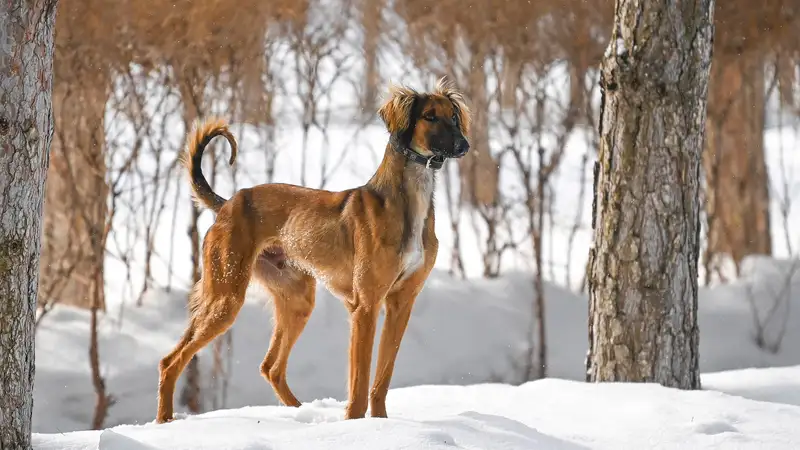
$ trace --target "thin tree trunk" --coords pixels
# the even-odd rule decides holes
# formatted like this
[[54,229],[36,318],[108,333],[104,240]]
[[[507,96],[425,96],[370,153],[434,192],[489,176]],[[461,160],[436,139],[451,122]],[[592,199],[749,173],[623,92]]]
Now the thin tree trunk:
[[[188,408],[190,412],[195,413],[201,412],[201,393],[200,372],[198,355],[194,355],[187,366],[186,373],[186,383],[180,397],[180,402]],[[191,218],[190,227],[188,233],[190,237],[192,249],[191,257],[192,261],[192,285],[196,284],[200,279],[200,243],[198,225],[200,211],[193,201],[191,207]]]
[[599,168],[595,182],[594,246],[590,252],[590,283],[589,352],[587,356],[587,378],[591,381],[653,382],[684,389],[699,389],[697,303],[700,201],[699,196],[699,173],[703,144],[708,82],[712,50],[714,0],[693,0],[685,2],[617,0],[613,35],[602,64]]
[[[112,396],[107,393],[105,379],[102,375],[100,366],[99,343],[99,327],[98,314],[100,302],[104,299],[104,278],[101,264],[96,264],[96,273],[92,276],[91,293],[92,303],[90,309],[90,335],[89,356],[90,368],[92,376],[92,382],[95,392],[95,404],[92,422],[92,429],[97,430],[102,429],[110,407],[114,404],[114,400]],[[96,245],[97,248],[101,246],[99,256],[102,257],[104,245]]]
[[720,256],[726,255],[732,258],[737,268],[744,257],[755,254],[770,255],[772,250],[769,210],[769,183],[763,141],[765,122],[765,89],[764,60],[758,56],[727,59],[716,63],[710,80],[706,148],[703,160],[706,179],[708,230],[707,266],[714,270],[720,269]]
[[31,424],[33,407],[34,355],[34,327],[37,298],[44,190],[53,130],[52,103],[52,70],[54,47],[54,29],[57,0],[38,0],[22,2],[0,2],[0,122],[0,242],[0,369],[0,449],[31,449]]
[[543,171],[544,162],[544,148],[540,146],[538,151],[539,161],[539,168],[537,176],[537,197],[536,226],[533,233],[534,254],[536,263],[536,269],[534,285],[535,291],[535,316],[537,327],[538,349],[538,355],[536,373],[537,378],[541,379],[546,377],[548,361],[547,362],[546,315],[545,308],[546,302],[544,289],[543,270],[543,259],[542,236],[544,223],[545,207],[545,175]]
[[467,81],[472,105],[472,115],[470,135],[470,145],[473,150],[459,160],[459,170],[461,181],[461,199],[471,206],[488,206],[493,204],[498,196],[498,183],[499,171],[497,163],[492,156],[489,141],[489,99],[486,86],[486,76],[483,65],[486,58],[486,54],[481,45],[472,46],[475,69],[470,71]]
[[360,4],[362,24],[364,35],[363,49],[364,53],[364,83],[361,101],[362,113],[367,117],[373,117],[379,95],[380,71],[378,59],[382,27],[382,13],[385,6],[385,0],[362,0]]
[[[184,71],[184,81],[180,84],[182,97],[185,128],[188,134],[197,119],[199,119],[202,113],[203,98],[205,82],[201,83],[199,77],[193,75],[188,71]],[[200,413],[202,408],[200,374],[198,355],[194,355],[187,366],[186,373],[186,383],[180,395],[180,403],[187,407],[191,413]],[[201,276],[200,267],[200,255],[201,249],[198,226],[200,211],[193,201],[191,204],[191,220],[188,232],[191,241],[192,285],[198,282]],[[194,86],[201,86],[200,90],[196,92]]]

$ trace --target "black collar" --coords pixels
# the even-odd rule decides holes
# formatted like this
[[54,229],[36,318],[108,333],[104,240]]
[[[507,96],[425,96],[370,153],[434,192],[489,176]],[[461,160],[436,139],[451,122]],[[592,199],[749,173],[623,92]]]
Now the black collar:
[[434,170],[438,170],[442,168],[446,158],[435,155],[428,157],[424,156],[392,139],[392,146],[394,150],[403,155],[407,159],[413,162],[424,166],[427,168]]
[[401,146],[393,146],[394,149],[411,161],[424,166],[429,169],[438,170],[442,168],[446,158],[435,155],[427,157],[420,154],[407,147]]

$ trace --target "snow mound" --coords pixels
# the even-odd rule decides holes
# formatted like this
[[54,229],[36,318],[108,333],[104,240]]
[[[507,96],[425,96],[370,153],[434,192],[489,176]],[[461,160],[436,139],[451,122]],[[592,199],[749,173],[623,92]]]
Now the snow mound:
[[[34,448],[38,450],[64,449],[75,450],[153,450],[157,449],[278,450],[310,449],[321,450],[460,449],[479,450],[598,449],[616,450],[733,448],[740,449],[800,449],[800,406],[769,402],[710,390],[682,391],[651,384],[617,383],[591,384],[566,380],[546,379],[520,385],[486,384],[467,386],[420,386],[390,390],[387,402],[391,418],[343,421],[344,403],[329,399],[312,401],[297,408],[266,406],[223,410],[192,416],[181,416],[170,424],[123,425],[104,430],[34,435]],[[754,380],[758,379],[757,387],[797,392],[797,384],[786,384],[785,380],[800,379],[800,366],[790,368],[735,371],[704,376],[711,386],[724,386],[726,391],[747,393]]]
[[[399,352],[391,388],[421,385],[466,385],[493,382],[519,384],[526,381],[524,363],[531,334],[531,305],[535,296],[530,275],[517,273],[491,280],[457,280],[435,269],[420,295]],[[793,366],[800,363],[800,313],[800,276],[788,283],[773,271],[784,272],[793,262],[776,260],[753,260],[746,280],[700,290],[698,318],[700,327],[700,369],[702,373],[761,367]],[[172,349],[186,326],[186,291],[152,291],[141,308],[131,307],[102,316],[99,337],[101,368],[109,392],[116,400],[104,425],[141,424],[154,419],[158,378],[158,361]],[[83,430],[90,426],[95,399],[87,356],[89,337],[88,312],[61,306],[48,315],[37,330],[35,392],[33,430],[47,433]],[[201,381],[205,397],[203,410],[277,404],[277,399],[258,371],[273,331],[267,296],[255,285],[233,328],[231,352],[226,355],[227,389],[224,393],[213,385],[211,345],[200,353]],[[342,400],[346,398],[349,328],[347,314],[341,303],[320,286],[316,308],[290,357],[287,380],[301,402],[330,397]],[[548,377],[583,380],[587,344],[586,324],[588,312],[586,298],[548,283],[545,287],[547,305]],[[760,349],[755,343],[754,310],[759,311],[766,343],[781,343],[775,352]],[[751,385],[741,387],[754,395],[767,392],[772,387],[758,387],[760,374]],[[727,392],[724,376],[712,376],[708,382]],[[800,404],[800,395],[787,374],[783,387],[794,388],[794,405]],[[177,393],[181,390],[186,377],[181,376]],[[184,412],[182,404],[176,401],[177,412]],[[785,395],[780,390],[771,399]],[[373,375],[377,344],[373,356]]]

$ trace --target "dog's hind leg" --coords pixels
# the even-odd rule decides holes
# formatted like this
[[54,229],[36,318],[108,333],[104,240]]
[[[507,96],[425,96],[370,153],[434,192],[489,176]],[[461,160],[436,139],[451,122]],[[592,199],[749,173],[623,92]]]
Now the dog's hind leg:
[[204,272],[202,280],[195,287],[190,304],[192,309],[189,324],[182,338],[171,353],[162,359],[159,365],[160,372],[157,417],[157,422],[162,423],[172,420],[174,392],[177,380],[193,356],[207,344],[230,328],[243,304],[254,256],[254,250],[247,250],[247,246],[240,246],[234,249],[227,238],[230,234],[230,230],[222,230],[214,224],[208,233],[204,250]]
[[305,327],[315,305],[315,292],[316,282],[313,277],[290,268],[277,269],[267,261],[259,258],[254,273],[273,298],[273,314],[274,320],[272,337],[265,357],[260,367],[261,374],[270,384],[281,402],[287,406],[300,406],[301,404],[289,387],[286,378],[289,357],[292,349]]
[[171,354],[164,358],[160,363],[159,368],[160,372],[157,423],[163,423],[172,419],[174,390],[178,378],[194,355],[215,338],[230,328],[243,302],[235,297],[215,299],[215,304],[210,308],[195,312],[183,337]]

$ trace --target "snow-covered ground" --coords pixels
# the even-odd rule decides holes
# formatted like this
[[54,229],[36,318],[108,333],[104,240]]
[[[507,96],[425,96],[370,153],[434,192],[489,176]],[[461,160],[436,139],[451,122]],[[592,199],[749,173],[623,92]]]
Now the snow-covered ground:
[[[96,446],[99,438],[111,448],[192,448],[198,441],[210,448],[301,448],[319,440],[321,448],[444,448],[454,441],[463,448],[559,448],[576,444],[597,448],[674,448],[684,441],[706,445],[772,443],[789,442],[788,431],[773,434],[800,413],[797,407],[754,402],[715,393],[681,393],[652,386],[589,386],[581,383],[586,345],[586,299],[556,286],[547,285],[549,377],[557,378],[511,387],[524,381],[521,368],[528,340],[533,294],[530,276],[518,272],[495,280],[454,281],[445,272],[435,271],[421,294],[400,351],[387,407],[392,420],[352,424],[339,422],[346,393],[347,318],[343,306],[321,287],[317,306],[290,359],[287,378],[297,396],[308,405],[298,410],[265,406],[278,404],[274,394],[257,370],[268,346],[272,322],[265,296],[257,285],[250,288],[248,300],[234,327],[231,363],[225,404],[212,402],[210,395],[222,396],[210,387],[210,348],[200,354],[206,409],[246,408],[209,414],[172,425],[116,428],[102,437],[96,433],[60,434],[89,427],[94,399],[87,359],[88,321],[87,312],[62,306],[44,318],[37,335],[34,429],[37,433],[42,449],[73,442]],[[789,262],[754,258],[745,265],[747,277],[732,284],[700,290],[700,362],[702,373],[744,368],[800,365],[800,315],[790,313],[800,307],[800,275]],[[107,316],[101,329],[100,352],[109,392],[116,400],[105,425],[146,424],[155,417],[158,360],[174,346],[186,323],[185,292],[170,293],[155,292],[145,300],[146,307],[127,307],[120,319]],[[704,387],[744,397],[780,403],[800,403],[800,371],[796,368],[706,375]],[[772,342],[785,330],[778,353],[772,354],[756,347],[750,298],[762,318],[774,308],[777,312],[772,320],[765,320],[765,341]],[[793,274],[785,297],[778,297],[775,289],[788,274]],[[112,433],[127,435],[154,447],[124,447],[125,438]],[[507,383],[503,386],[445,387],[441,385],[471,385],[483,383]],[[399,441],[386,441],[385,433],[397,433]],[[214,430],[237,429],[215,438]],[[243,438],[222,445],[232,433]]]
[[216,411],[180,419],[168,424],[123,425],[100,431],[34,435],[34,447],[38,450],[156,450],[208,449],[225,450],[365,450],[430,449],[512,450],[603,449],[613,450],[668,449],[795,449],[800,447],[800,408],[797,395],[773,395],[780,391],[797,393],[800,366],[782,369],[764,369],[707,374],[703,379],[708,390],[692,392],[666,388],[653,384],[614,383],[590,384],[566,380],[546,379],[515,386],[500,384],[484,384],[468,386],[419,386],[391,390],[387,399],[391,413],[390,419],[343,420],[344,402],[326,398],[307,403],[298,408],[255,406]]

